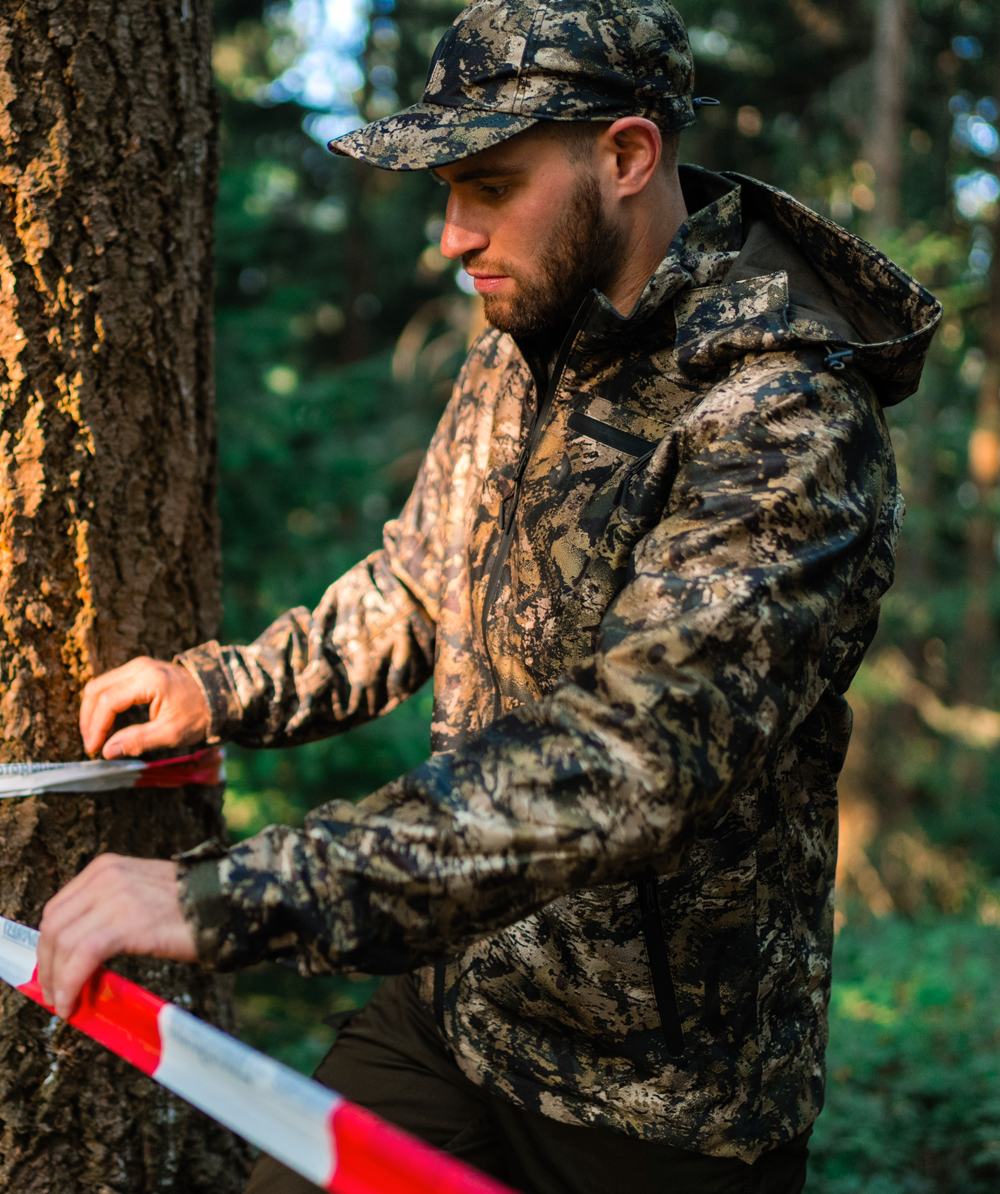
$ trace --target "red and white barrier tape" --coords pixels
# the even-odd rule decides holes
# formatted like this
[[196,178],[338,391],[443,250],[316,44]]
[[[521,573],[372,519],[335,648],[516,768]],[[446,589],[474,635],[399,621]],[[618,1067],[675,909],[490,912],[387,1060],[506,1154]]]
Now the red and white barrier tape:
[[[323,1189],[341,1194],[512,1194],[505,1186],[382,1121],[377,1116],[113,972],[101,968],[91,977],[69,1022],[178,1095]],[[0,978],[47,1008],[36,976],[37,931],[0,916]]]
[[147,787],[178,787],[187,784],[214,785],[225,781],[224,751],[219,747],[210,747],[185,756],[146,763],[137,759],[98,760],[66,763],[29,763],[0,765],[0,798],[25,796],[47,792],[88,792]]

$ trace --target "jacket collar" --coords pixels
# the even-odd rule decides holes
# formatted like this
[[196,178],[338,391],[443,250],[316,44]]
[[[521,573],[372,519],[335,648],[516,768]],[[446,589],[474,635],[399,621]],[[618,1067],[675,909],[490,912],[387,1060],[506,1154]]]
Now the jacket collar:
[[696,167],[680,166],[682,188],[690,215],[677,231],[666,255],[650,278],[629,315],[621,315],[603,293],[595,293],[590,314],[577,345],[578,349],[599,348],[609,336],[616,339],[638,332],[684,289],[720,283],[738,256],[743,243],[742,190],[740,185],[724,177]]
[[[737,257],[743,240],[740,184],[697,167],[680,166],[680,177],[688,209],[691,214],[675,235],[668,252],[647,283],[631,313],[623,317],[605,296],[596,290],[586,296],[572,324],[575,351],[599,351],[612,340],[618,348],[624,348],[628,338],[642,330],[682,289],[709,285],[722,279]],[[546,368],[556,356],[556,347],[548,336],[517,337],[516,342],[535,379],[543,387]]]

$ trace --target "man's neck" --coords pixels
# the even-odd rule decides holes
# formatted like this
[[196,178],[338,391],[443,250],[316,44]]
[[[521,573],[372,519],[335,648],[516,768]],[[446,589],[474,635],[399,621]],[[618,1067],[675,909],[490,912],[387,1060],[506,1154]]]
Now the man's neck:
[[622,267],[612,284],[607,287],[606,296],[620,314],[628,317],[653,273],[665,257],[678,230],[689,217],[676,166],[669,172],[663,171],[662,178],[650,183],[633,201],[625,213],[628,231]]

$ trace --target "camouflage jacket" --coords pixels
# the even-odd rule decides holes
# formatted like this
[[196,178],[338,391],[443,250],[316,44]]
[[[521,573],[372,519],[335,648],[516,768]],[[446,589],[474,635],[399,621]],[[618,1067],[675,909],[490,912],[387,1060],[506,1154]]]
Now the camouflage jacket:
[[213,739],[281,747],[339,732],[392,708],[434,674],[432,757],[357,805],[335,799],[313,811],[300,831],[276,825],[227,850],[209,843],[181,861],[183,902],[205,964],[226,970],[269,958],[294,959],[303,974],[416,970],[464,1074],[507,1100],[569,1123],[595,1124],[704,1153],[747,1159],[808,1127],[822,1106],[837,826],[836,783],[851,729],[845,692],[875,631],[880,598],[889,585],[902,507],[882,407],[913,392],[940,312],[932,297],[874,250],[781,193],[753,181],[684,169],[690,216],[627,319],[596,292],[584,303],[549,370],[528,345],[488,330],[472,348],[405,510],[385,528],[384,546],[332,585],[315,611],[290,610],[249,647],[200,646],[179,658],[200,680],[211,707]]

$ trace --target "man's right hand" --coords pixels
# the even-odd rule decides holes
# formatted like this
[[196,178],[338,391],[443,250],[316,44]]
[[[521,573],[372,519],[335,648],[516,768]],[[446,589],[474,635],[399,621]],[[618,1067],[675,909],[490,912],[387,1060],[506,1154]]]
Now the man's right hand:
[[[94,754],[103,746],[103,756],[108,759],[136,755],[155,749],[182,747],[204,741],[210,729],[210,712],[201,688],[191,674],[182,666],[139,656],[127,664],[101,675],[88,683],[83,692],[80,717],[81,732],[87,753]],[[133,706],[149,704],[149,722],[121,729],[107,739],[116,715]]]

